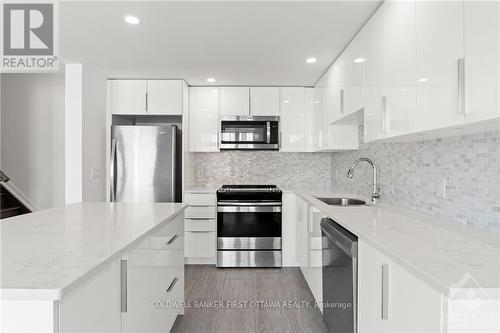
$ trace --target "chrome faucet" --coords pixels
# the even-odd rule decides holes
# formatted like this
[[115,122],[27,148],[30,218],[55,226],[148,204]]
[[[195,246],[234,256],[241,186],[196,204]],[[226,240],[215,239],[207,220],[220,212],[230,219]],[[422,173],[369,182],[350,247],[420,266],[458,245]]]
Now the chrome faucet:
[[380,195],[377,178],[377,168],[374,162],[371,160],[367,158],[358,158],[353,164],[349,170],[348,169],[347,176],[348,178],[352,178],[354,174],[354,170],[358,163],[361,162],[366,162],[370,164],[372,166],[373,170],[373,182],[372,199],[372,203],[375,204],[377,203],[377,199],[381,196]]

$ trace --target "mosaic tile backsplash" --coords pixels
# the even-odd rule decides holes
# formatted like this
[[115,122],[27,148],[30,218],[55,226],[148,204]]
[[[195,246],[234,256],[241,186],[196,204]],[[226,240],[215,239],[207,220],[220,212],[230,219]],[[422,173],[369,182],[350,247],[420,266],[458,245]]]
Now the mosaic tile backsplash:
[[496,233],[500,233],[500,131],[409,143],[363,143],[360,150],[331,154],[332,186],[344,190],[367,196],[371,195],[372,173],[368,164],[361,163],[357,166],[353,179],[348,179],[345,174],[354,161],[360,157],[367,157],[374,160],[378,168],[381,196],[380,200],[398,205]]
[[287,153],[259,151],[253,152],[232,151],[230,152],[208,153],[191,153],[190,160],[194,174],[194,186],[219,186],[223,184],[274,184],[284,188],[289,187],[327,187],[331,184],[330,153]]

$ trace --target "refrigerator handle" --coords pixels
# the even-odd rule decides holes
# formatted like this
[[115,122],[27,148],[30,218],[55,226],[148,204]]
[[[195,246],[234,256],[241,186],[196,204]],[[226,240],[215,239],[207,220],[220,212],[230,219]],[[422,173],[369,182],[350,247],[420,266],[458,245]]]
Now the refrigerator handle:
[[171,128],[172,137],[171,144],[172,142],[171,152],[172,150],[171,167],[171,171],[172,187],[171,185],[172,202],[176,202],[176,190],[177,186],[176,171],[176,161],[178,157],[177,146],[177,127],[173,124]]
[[116,181],[115,176],[116,178],[115,171],[116,152],[116,148],[117,144],[116,139],[112,139],[111,149],[110,178],[110,201],[115,203],[116,199],[116,190],[115,185]]

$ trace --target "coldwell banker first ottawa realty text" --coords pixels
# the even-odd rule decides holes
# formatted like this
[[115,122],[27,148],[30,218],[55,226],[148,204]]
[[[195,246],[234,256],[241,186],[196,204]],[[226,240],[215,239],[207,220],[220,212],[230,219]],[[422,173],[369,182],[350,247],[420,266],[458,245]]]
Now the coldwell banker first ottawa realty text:
[[5,72],[32,71],[49,71],[58,69],[58,36],[57,32],[58,24],[58,10],[56,3],[48,2],[6,2],[2,1],[1,9],[2,25],[2,43],[1,64],[0,71]]

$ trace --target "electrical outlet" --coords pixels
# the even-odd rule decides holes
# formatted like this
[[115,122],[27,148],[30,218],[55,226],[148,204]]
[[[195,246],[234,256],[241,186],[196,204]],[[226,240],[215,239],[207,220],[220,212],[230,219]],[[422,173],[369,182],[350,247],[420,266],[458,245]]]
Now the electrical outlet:
[[97,179],[99,176],[98,168],[92,167],[90,169],[90,178],[93,179]]
[[446,192],[447,180],[445,177],[439,182],[438,187],[438,192],[437,190],[438,197],[443,198],[441,199],[446,199]]

